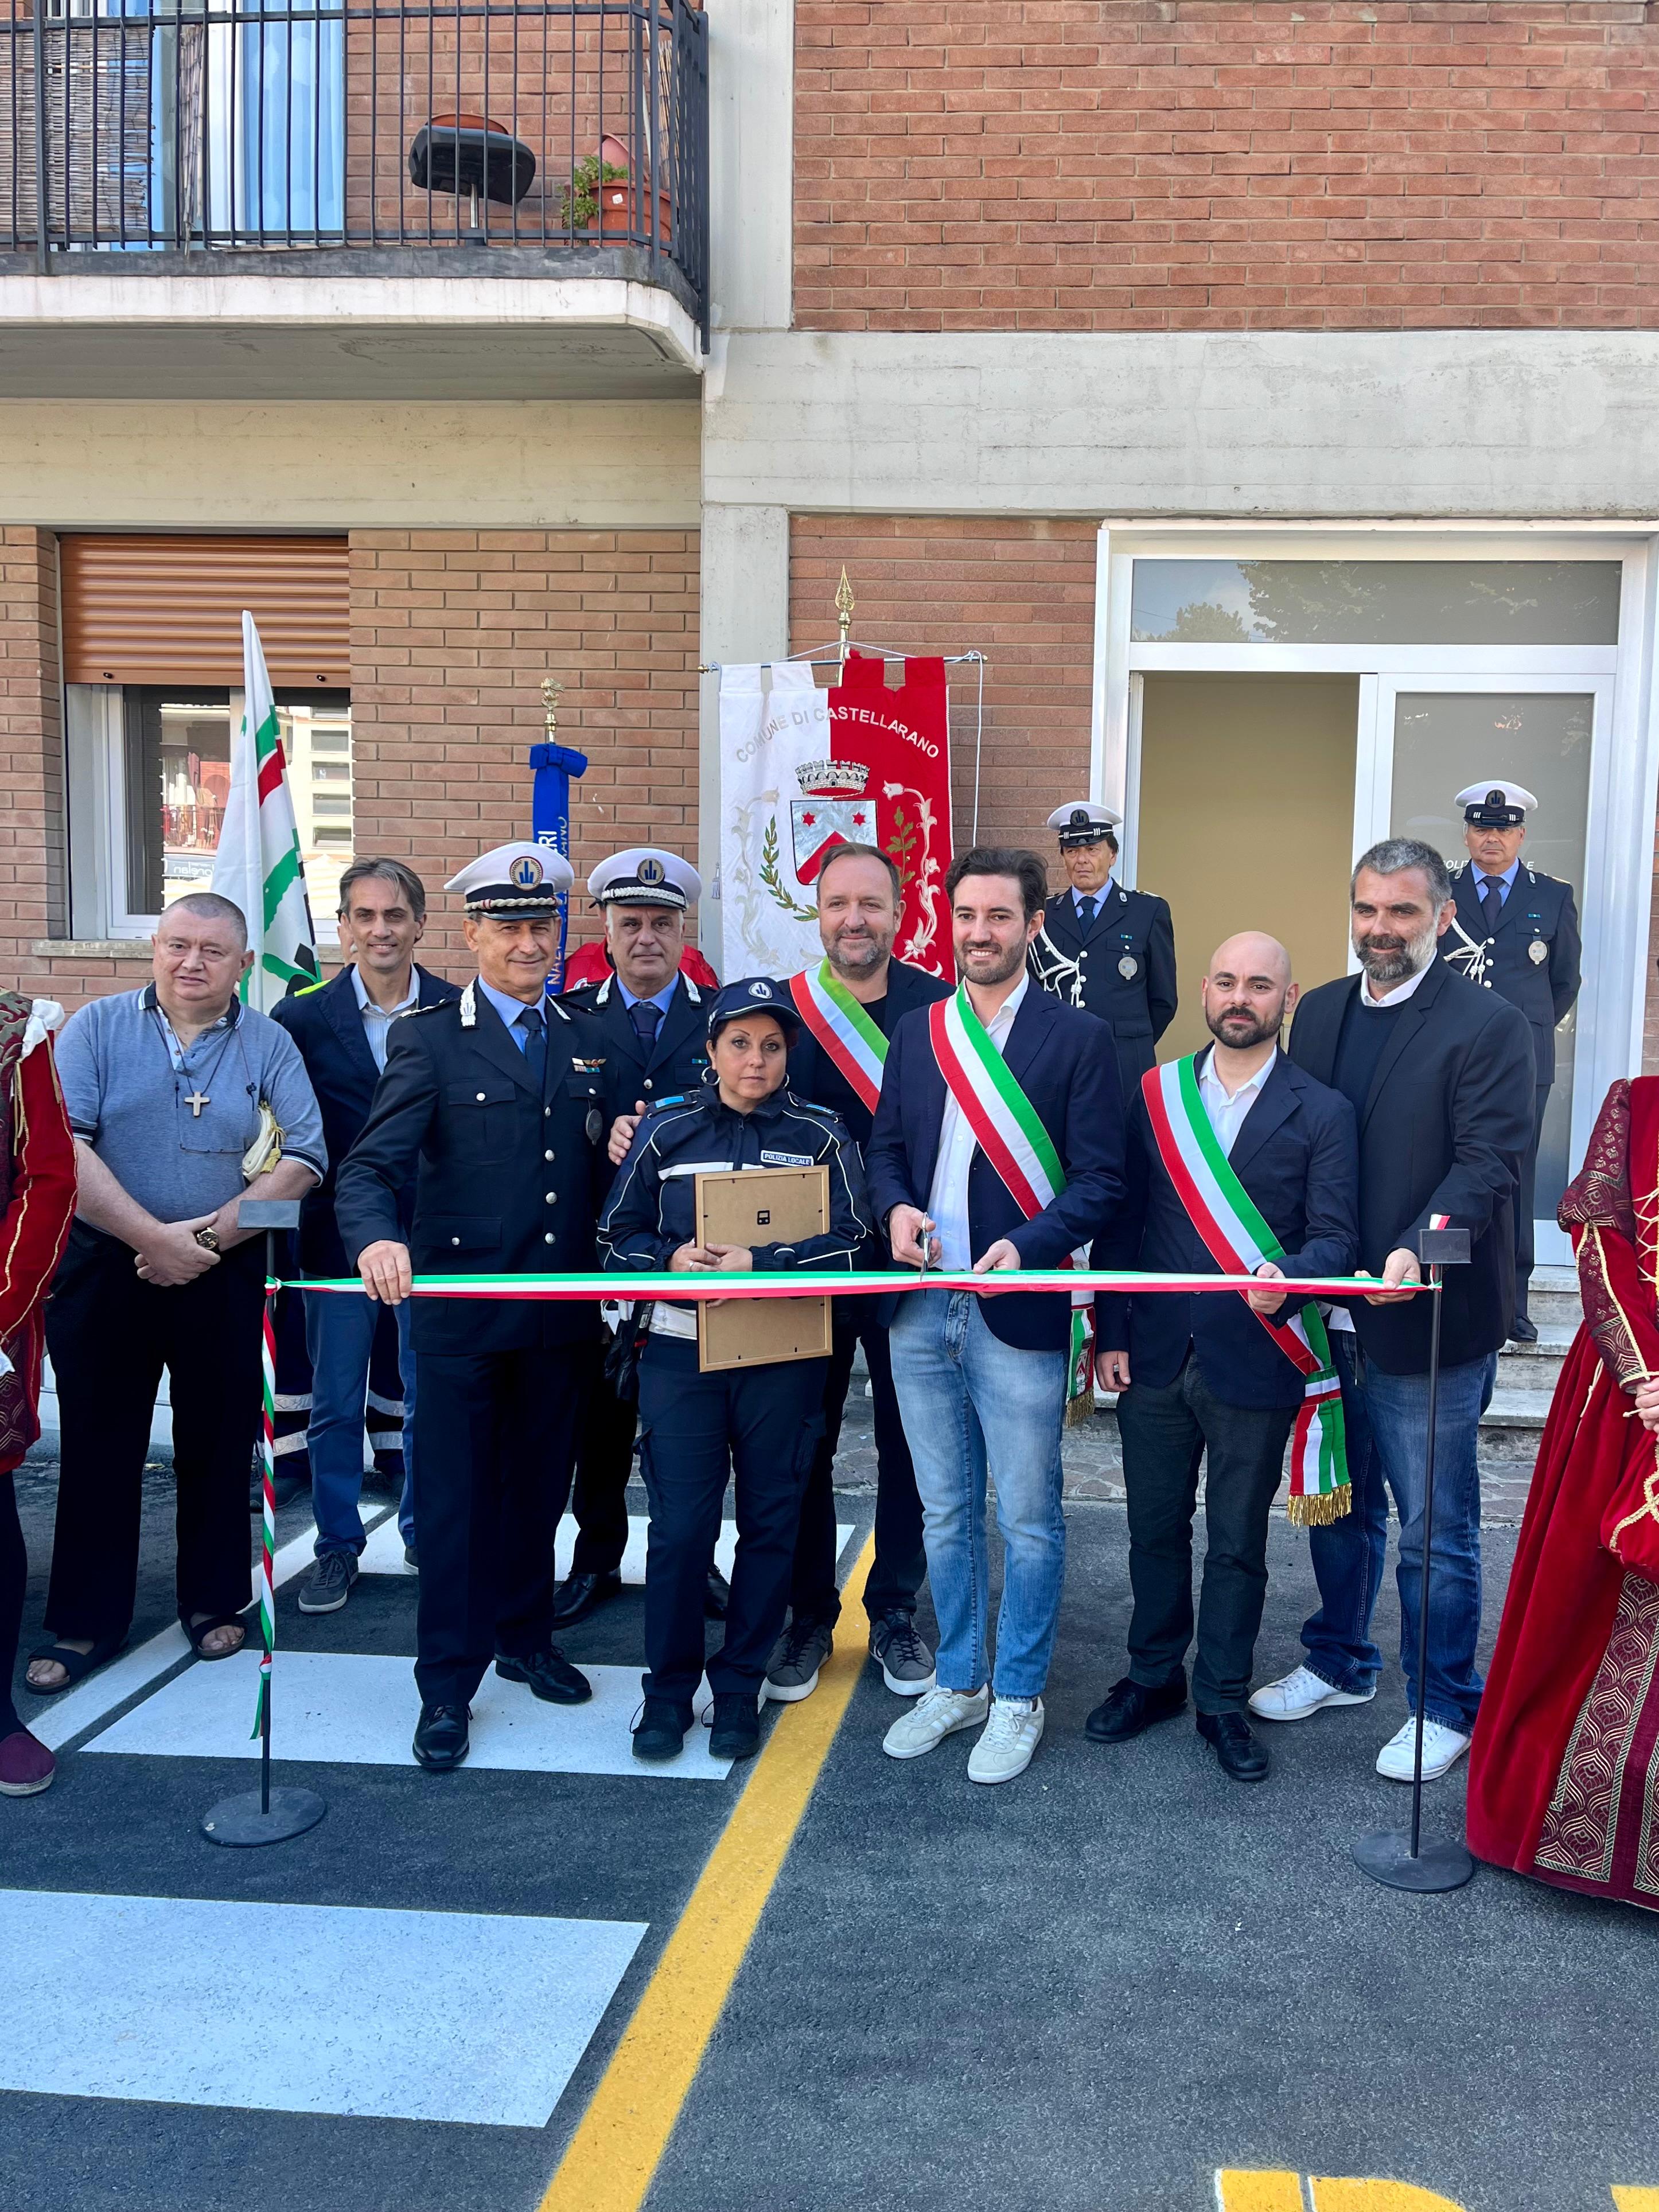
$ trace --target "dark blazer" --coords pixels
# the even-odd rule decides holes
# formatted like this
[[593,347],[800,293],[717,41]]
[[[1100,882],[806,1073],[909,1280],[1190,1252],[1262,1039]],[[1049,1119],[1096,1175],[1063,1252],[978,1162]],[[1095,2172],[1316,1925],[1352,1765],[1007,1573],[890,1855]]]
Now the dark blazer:
[[[838,1115],[860,1146],[868,1147],[875,1117],[805,1026],[789,1052],[788,1085],[798,1097],[814,1101]],[[893,958],[888,969],[886,997],[874,1010],[878,1025],[890,1040],[904,1014],[951,995],[952,986],[916,967]]]
[[[1555,1075],[1555,1029],[1575,1003],[1581,984],[1581,945],[1573,890],[1569,884],[1520,866],[1494,930],[1489,931],[1478,892],[1476,867],[1471,862],[1453,873],[1456,923],[1441,940],[1441,953],[1449,965],[1521,1009],[1531,1024],[1538,1085],[1551,1085]],[[1546,949],[1534,957],[1534,944]]]
[[682,972],[648,1055],[645,1053],[613,973],[599,983],[564,994],[560,1003],[588,1016],[592,1032],[601,1041],[591,1048],[604,1058],[600,1076],[607,1125],[619,1115],[633,1115],[641,1101],[647,1109],[671,1097],[696,1093],[708,1068],[707,1022],[711,997]]
[[1171,918],[1166,901],[1146,891],[1124,890],[1113,880],[1089,930],[1083,930],[1069,886],[1047,901],[1043,927],[1029,954],[1030,970],[1044,988],[1069,1004],[1107,1021],[1113,1030],[1127,1103],[1143,1073],[1155,1064],[1155,1046],[1177,1012],[1176,973]]
[[[1358,1147],[1355,1116],[1347,1099],[1316,1081],[1280,1053],[1238,1133],[1230,1160],[1244,1188],[1285,1250],[1279,1265],[1287,1275],[1346,1274],[1352,1268],[1358,1245]],[[1101,1350],[1128,1348],[1133,1380],[1158,1387],[1175,1381],[1191,1348],[1207,1385],[1224,1403],[1252,1407],[1296,1406],[1303,1396],[1303,1378],[1240,1296],[1194,1295],[1101,1296],[1096,1302],[1097,1342]],[[1126,1199],[1094,1247],[1097,1266],[1207,1275],[1222,1272],[1200,1238],[1161,1160],[1144,1097],[1137,1092],[1128,1117]],[[1299,1301],[1287,1300],[1277,1320],[1299,1310]]]
[[[1418,1238],[1436,1216],[1471,1231],[1471,1264],[1446,1270],[1441,1357],[1446,1364],[1468,1364],[1501,1348],[1515,1310],[1514,1204],[1520,1157],[1532,1139],[1534,1071],[1530,1030],[1523,1016],[1498,995],[1468,982],[1437,958],[1405,1007],[1378,1064],[1358,1119],[1360,1267],[1378,1273],[1392,1249],[1418,1249]],[[1382,1307],[1352,1301],[1353,1321],[1365,1353],[1386,1372],[1413,1375],[1427,1370],[1430,1331],[1426,1297]],[[1297,1064],[1323,1083],[1331,1082],[1345,1015],[1358,993],[1361,978],[1351,975],[1308,992],[1297,1008],[1288,1048]]]
[[[368,1121],[339,1171],[335,1212],[352,1267],[365,1247],[382,1238],[408,1242],[416,1274],[587,1272],[596,1269],[594,1232],[603,1183],[605,1118],[587,1019],[548,1000],[545,1091],[535,1087],[526,1060],[483,993],[469,991],[396,1024]],[[600,1323],[594,1302],[416,1299],[412,1315],[416,1352],[485,1352],[597,1343]],[[406,1232],[399,1200],[411,1177],[417,1178],[412,1225]]]
[[[271,1017],[288,1031],[299,1049],[320,1108],[331,1165],[327,1176],[302,1200],[297,1255],[301,1272],[317,1277],[338,1277],[352,1272],[336,1224],[334,1201],[338,1164],[344,1160],[368,1119],[380,1074],[365,1036],[349,964],[327,982],[311,985],[278,1002]],[[416,965],[417,1006],[422,1008],[459,995],[458,987]],[[415,1194],[413,1177],[402,1195],[401,1211],[405,1227],[412,1215]]]
[[[1121,1199],[1124,1141],[1122,1098],[1110,1033],[1102,1023],[1031,988],[1026,992],[1006,1041],[1005,1066],[1022,1087],[1056,1148],[1067,1182],[1059,1198],[1028,1223],[984,1153],[975,1151],[968,1176],[971,1253],[975,1259],[1001,1237],[1012,1240],[1026,1267],[1057,1267],[1072,1250],[1090,1245]],[[896,1205],[927,1206],[947,1094],[930,1042],[926,1009],[907,1013],[892,1033],[866,1164],[870,1203],[879,1227]],[[1062,1293],[1014,1293],[987,1297],[981,1309],[994,1335],[1012,1346],[1036,1350],[1064,1350],[1070,1341],[1070,1303]]]

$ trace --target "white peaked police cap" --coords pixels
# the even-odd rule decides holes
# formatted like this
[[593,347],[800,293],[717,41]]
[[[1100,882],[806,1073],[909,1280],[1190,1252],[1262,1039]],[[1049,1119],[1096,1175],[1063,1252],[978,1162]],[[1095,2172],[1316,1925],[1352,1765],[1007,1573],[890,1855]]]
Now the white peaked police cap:
[[558,896],[569,889],[574,878],[568,862],[555,848],[525,840],[504,844],[483,854],[446,883],[445,890],[462,895],[468,912],[507,917],[556,913]]
[[1047,827],[1058,833],[1061,847],[1089,844],[1099,842],[1117,827],[1123,817],[1115,811],[1098,802],[1076,801],[1057,807],[1047,818]]
[[1463,809],[1466,821],[1477,826],[1510,827],[1522,823],[1527,812],[1537,807],[1536,795],[1517,783],[1494,779],[1473,784],[1455,795],[1454,805]]
[[678,856],[665,848],[632,848],[609,856],[594,868],[587,878],[587,891],[599,903],[652,904],[684,909],[700,897],[702,884],[696,870]]

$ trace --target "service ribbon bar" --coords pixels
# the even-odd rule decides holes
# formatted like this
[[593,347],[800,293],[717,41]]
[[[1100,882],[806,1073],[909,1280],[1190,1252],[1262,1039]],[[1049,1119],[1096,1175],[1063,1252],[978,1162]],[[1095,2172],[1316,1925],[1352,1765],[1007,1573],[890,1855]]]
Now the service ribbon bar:
[[[781,1271],[617,1272],[554,1274],[446,1274],[414,1277],[412,1295],[422,1297],[696,1301],[733,1297],[803,1297],[928,1291],[1071,1294],[1080,1288],[1127,1294],[1235,1292],[1267,1289],[1304,1297],[1330,1299],[1375,1294],[1381,1284],[1376,1277],[1261,1279],[1247,1274],[1186,1274],[1046,1268],[975,1273],[909,1270],[821,1273],[808,1269]],[[325,1293],[362,1294],[363,1284],[354,1278],[273,1281],[269,1286]],[[1439,1286],[1425,1282],[1401,1287],[1395,1296],[1432,1291]]]

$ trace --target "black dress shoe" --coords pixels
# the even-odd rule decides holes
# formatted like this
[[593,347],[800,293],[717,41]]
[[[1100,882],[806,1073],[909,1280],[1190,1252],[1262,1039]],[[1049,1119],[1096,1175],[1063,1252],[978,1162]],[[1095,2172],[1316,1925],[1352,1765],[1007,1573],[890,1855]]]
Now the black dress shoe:
[[1217,1715],[1199,1714],[1196,1717],[1197,1732],[1214,1747],[1218,1762],[1225,1774],[1234,1780],[1248,1783],[1263,1782],[1268,1776],[1270,1761],[1267,1751],[1252,1730],[1243,1712],[1231,1711]]
[[459,1767],[466,1759],[470,1747],[469,1732],[470,1708],[465,1705],[423,1705],[413,1741],[413,1753],[417,1762],[429,1771],[448,1771]]
[[726,1580],[718,1569],[711,1566],[707,1574],[704,1601],[705,1619],[721,1621],[726,1619],[730,1599],[730,1588]]
[[759,1747],[759,1719],[756,1692],[717,1692],[713,1700],[709,1753],[714,1757],[738,1761],[754,1756]]
[[685,1735],[694,1723],[694,1710],[665,1697],[647,1696],[640,1721],[632,1732],[633,1755],[645,1762],[663,1762],[677,1757],[682,1749]]
[[1168,1683],[1155,1688],[1143,1686],[1126,1677],[1115,1684],[1103,1701],[1090,1713],[1085,1723],[1085,1734],[1097,1742],[1117,1742],[1130,1740],[1157,1723],[1176,1717],[1185,1707],[1188,1692],[1184,1670]]
[[496,1655],[495,1671],[501,1679],[526,1684],[538,1699],[568,1706],[588,1701],[594,1693],[588,1678],[565,1659],[556,1645],[528,1656]]
[[558,1583],[554,1595],[552,1620],[555,1627],[562,1628],[574,1625],[621,1593],[623,1584],[619,1570],[603,1572],[574,1572]]
[[1511,1324],[1509,1334],[1511,1340],[1524,1344],[1535,1344],[1538,1340],[1537,1328],[1525,1314],[1516,1315]]

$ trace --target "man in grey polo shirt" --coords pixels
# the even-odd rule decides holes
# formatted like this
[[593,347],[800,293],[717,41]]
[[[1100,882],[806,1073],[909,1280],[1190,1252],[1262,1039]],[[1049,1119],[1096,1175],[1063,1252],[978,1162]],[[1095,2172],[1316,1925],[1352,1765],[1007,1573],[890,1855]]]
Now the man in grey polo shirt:
[[[205,892],[179,898],[163,914],[154,940],[152,983],[82,1007],[64,1029],[58,1067],[76,1142],[77,1215],[47,1308],[46,1334],[58,1390],[62,1443],[55,1544],[45,1622],[56,1640],[33,1656],[27,1681],[38,1694],[64,1690],[120,1650],[131,1624],[137,1583],[143,1474],[155,1396],[164,1366],[170,1376],[176,1486],[177,1592],[179,1619],[200,1657],[217,1660],[240,1649],[250,1589],[246,1475],[259,1409],[263,1239],[237,1222],[245,1188],[264,1198],[296,1198],[322,1177],[326,1163],[318,1108],[296,1047],[274,1022],[239,1003],[238,982],[252,963],[242,914],[229,900]],[[264,1103],[283,1133],[281,1162],[245,1187],[241,1160],[259,1133]]]

